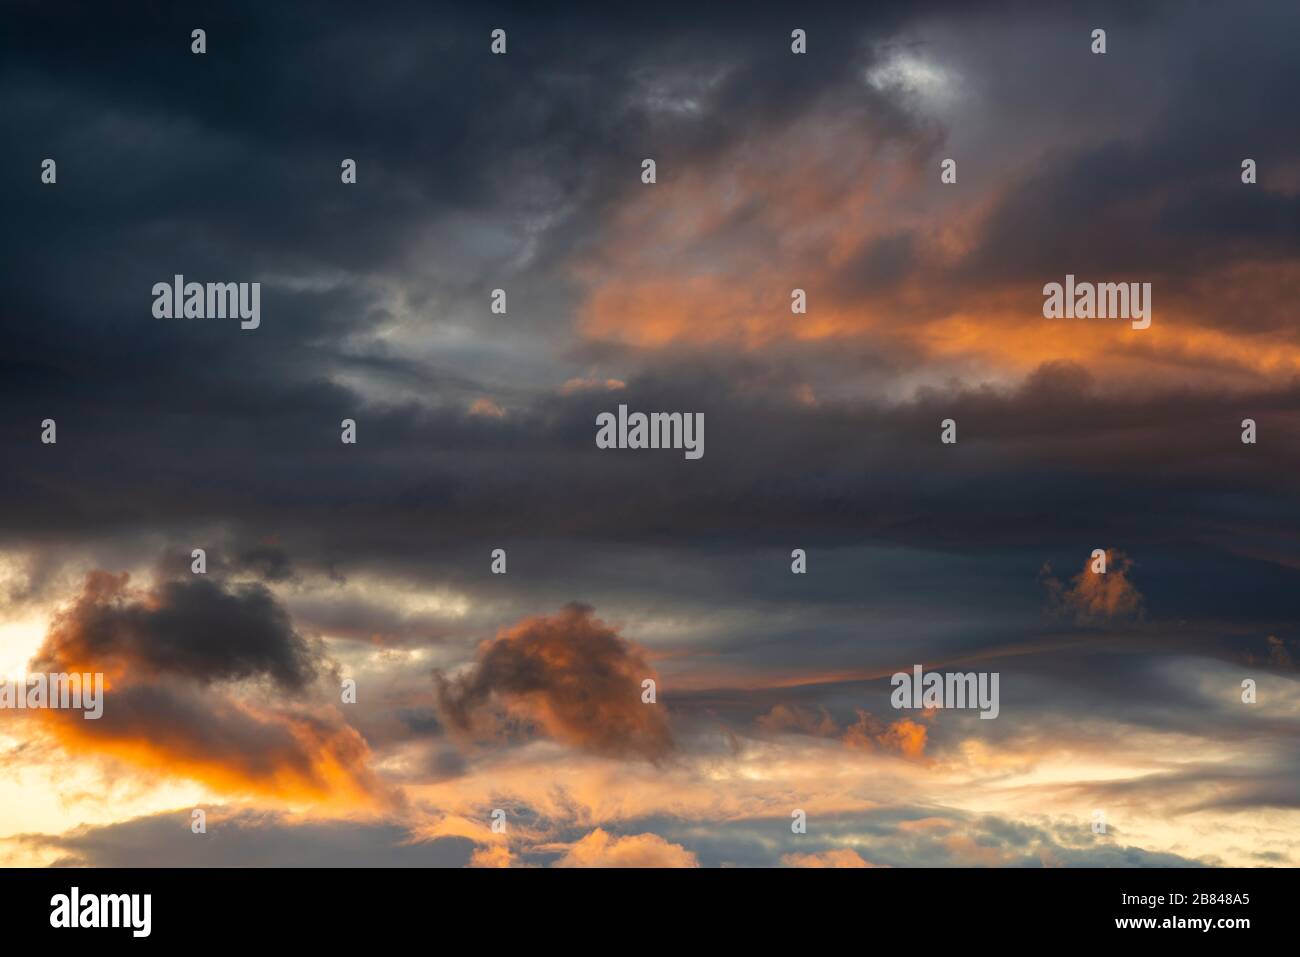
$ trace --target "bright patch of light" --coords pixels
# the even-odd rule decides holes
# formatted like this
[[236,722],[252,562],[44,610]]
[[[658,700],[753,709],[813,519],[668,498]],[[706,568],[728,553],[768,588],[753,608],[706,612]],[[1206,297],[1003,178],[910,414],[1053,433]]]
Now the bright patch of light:
[[944,106],[955,97],[958,88],[957,77],[940,65],[925,60],[910,52],[900,52],[888,56],[883,62],[867,71],[866,82],[874,88],[883,92],[899,92],[917,99],[930,106]]

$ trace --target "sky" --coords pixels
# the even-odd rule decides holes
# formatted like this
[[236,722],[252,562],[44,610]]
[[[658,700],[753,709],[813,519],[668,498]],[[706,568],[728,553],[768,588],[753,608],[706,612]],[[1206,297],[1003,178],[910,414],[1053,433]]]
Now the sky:
[[[978,867],[1300,865],[1300,325],[1300,65],[1294,4],[840,3],[645,6],[290,3],[10,5],[0,41],[0,675],[103,673],[103,718],[57,709],[0,710],[0,860],[9,865]],[[193,282],[260,282],[260,323],[156,317],[151,287],[180,273]],[[597,447],[596,417],[619,409],[703,414],[705,453]],[[1151,321],[1044,318],[1044,284],[1081,281],[1151,283]],[[894,708],[890,676],[924,670],[999,675],[999,711]]]

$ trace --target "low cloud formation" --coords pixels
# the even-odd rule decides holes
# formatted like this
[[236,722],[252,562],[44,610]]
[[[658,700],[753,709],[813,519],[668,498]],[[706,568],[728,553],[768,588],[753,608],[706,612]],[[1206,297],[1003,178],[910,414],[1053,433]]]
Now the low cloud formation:
[[862,858],[855,850],[845,848],[829,850],[816,853],[792,853],[781,856],[782,866],[793,868],[868,868],[877,866]]
[[509,848],[503,844],[495,844],[476,848],[467,866],[475,868],[510,868],[513,862],[513,856]]
[[243,866],[308,867],[457,867],[467,864],[475,846],[469,839],[456,835],[412,842],[409,830],[397,821],[339,818],[306,819],[285,813],[217,805],[208,809],[209,832],[203,836],[190,833],[191,808],[181,808],[101,826],[81,826],[62,834],[23,834],[8,838],[5,850],[33,855],[55,866],[127,868],[148,867],[226,867]]
[[1145,615],[1143,597],[1128,576],[1134,562],[1123,553],[1115,550],[1106,550],[1106,572],[1099,573],[1092,571],[1093,559],[1085,561],[1083,569],[1068,585],[1051,576],[1051,563],[1044,565],[1041,576],[1048,593],[1049,605],[1054,613],[1072,618],[1080,624],[1099,624],[1113,621],[1139,619]]
[[674,844],[653,833],[646,833],[620,837],[611,835],[602,829],[597,828],[569,847],[567,851],[553,866],[558,867],[595,867],[692,868],[700,866],[696,855],[678,844]]
[[661,760],[675,748],[662,704],[642,703],[642,681],[656,676],[639,649],[594,616],[591,607],[570,604],[555,615],[525,618],[480,647],[476,661],[468,672],[453,678],[435,671],[438,713],[448,728],[462,733],[498,735],[519,724],[571,747],[601,755]]
[[107,691],[103,718],[84,722],[76,712],[42,711],[43,725],[69,752],[112,759],[159,777],[178,777],[198,781],[225,795],[242,795],[345,806],[373,804],[381,800],[384,790],[368,768],[370,751],[362,736],[329,710],[307,712],[301,709],[257,707],[224,694],[175,681],[159,681],[140,684],[119,684]]
[[[756,719],[756,725],[770,733],[786,733],[805,734],[823,738],[839,738],[846,747],[857,750],[881,750],[898,753],[907,758],[918,760],[924,756],[927,740],[927,726],[909,718],[886,722],[861,709],[855,709],[856,721],[842,729],[830,714],[823,708],[816,713],[798,706],[779,704]],[[931,717],[930,712],[922,712],[922,719]]]
[[[927,741],[927,728],[918,722],[905,718],[889,724],[884,731],[876,736],[875,740],[883,749],[896,751],[908,758],[918,759],[923,756]],[[859,724],[856,724],[846,732],[845,739],[846,744],[861,740],[856,731],[866,717],[860,713]]]

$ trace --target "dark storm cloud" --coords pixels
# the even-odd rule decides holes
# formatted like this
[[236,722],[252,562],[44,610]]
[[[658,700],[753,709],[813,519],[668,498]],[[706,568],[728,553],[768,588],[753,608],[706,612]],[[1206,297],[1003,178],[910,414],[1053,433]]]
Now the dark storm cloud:
[[[917,52],[939,69],[951,69],[958,97],[968,85],[977,92],[955,119],[959,127],[988,126],[992,133],[952,142],[943,134],[917,140],[918,165],[935,170],[941,158],[956,156],[963,171],[958,197],[973,187],[983,208],[967,207],[970,234],[961,255],[932,247],[933,225],[961,219],[962,202],[943,206],[919,226],[895,228],[837,264],[822,287],[864,307],[919,283],[930,296],[918,312],[929,317],[945,314],[977,293],[996,292],[1032,317],[1041,305],[1041,285],[1068,273],[1153,280],[1167,315],[1176,309],[1227,330],[1293,332],[1293,282],[1288,275],[1240,277],[1232,267],[1283,265],[1296,259],[1300,234],[1300,206],[1294,178],[1300,143],[1294,125],[1275,121],[1300,106],[1300,75],[1290,42],[1298,23],[1295,10],[1280,4],[1244,4],[1222,32],[1192,9],[1169,5],[1070,12],[1025,6],[997,12],[970,10],[906,29],[896,47]],[[1078,40],[1100,24],[1109,29],[1110,49],[1102,58]],[[1251,186],[1241,184],[1241,162],[1249,156],[1270,173]],[[1265,287],[1249,297],[1250,285]]]
[[[447,307],[480,300],[505,272],[531,272],[521,283],[555,287],[543,296],[562,305],[565,280],[548,268],[598,235],[599,210],[632,187],[647,133],[681,165],[795,109],[776,94],[794,88],[810,96],[844,81],[852,59],[851,31],[825,30],[826,56],[808,59],[795,79],[777,77],[769,65],[788,56],[785,32],[767,36],[773,14],[703,36],[611,18],[595,19],[580,36],[548,18],[509,10],[520,24],[510,56],[483,72],[486,30],[477,19],[415,7],[367,17],[363,26],[342,15],[302,18],[259,7],[163,13],[76,6],[22,10],[21,41],[3,52],[6,122],[14,137],[62,163],[58,187],[46,190],[27,173],[26,157],[8,154],[5,246],[11,258],[0,288],[11,347],[0,359],[6,412],[0,430],[14,467],[2,478],[6,500],[37,506],[30,520],[4,524],[12,532],[53,535],[205,521],[259,522],[247,512],[275,502],[306,506],[321,485],[305,471],[337,481],[341,461],[305,461],[300,455],[366,404],[337,375],[354,372],[422,393],[425,406],[457,405],[458,411],[375,410],[362,427],[363,442],[401,437],[415,457],[386,456],[399,472],[421,471],[421,450],[483,442],[482,427],[459,412],[496,375],[479,355],[469,367],[414,361],[373,341],[376,327],[394,318],[369,281],[398,280],[430,329],[445,321]],[[147,289],[176,271],[197,279],[306,275],[307,288],[267,282],[263,304],[269,318],[252,340],[216,323],[170,325],[151,318]],[[407,503],[446,504],[483,478],[453,466],[397,493]],[[535,263],[519,268],[521,219],[571,207],[575,212],[550,224]],[[30,458],[31,417],[59,420],[69,458]],[[552,308],[496,332],[516,351],[534,349]],[[343,154],[359,158],[364,199],[339,190],[336,165]],[[392,497],[388,475],[325,496],[327,500]],[[698,96],[709,123],[658,108],[655,97]],[[198,15],[212,38],[206,58],[189,54],[187,37]],[[96,475],[96,495],[66,479],[75,472]],[[515,441],[508,428],[485,438],[490,445]],[[902,126],[907,119],[883,101],[875,104]]]
[[[270,538],[251,543],[241,542],[233,553],[228,551],[219,536],[204,536],[204,556],[206,573],[220,580],[251,577],[270,584],[281,584],[293,581],[294,571],[290,557],[287,552]],[[153,563],[154,578],[158,581],[183,578],[193,574],[193,547],[187,543],[171,542],[166,544]]]
[[[1155,563],[1147,573],[1169,579],[1149,595],[1153,614],[1232,613],[1232,588],[1185,588],[1200,578],[1248,588],[1258,597],[1240,613],[1294,617],[1282,597],[1300,565],[1294,541],[1280,530],[1277,518],[1297,512],[1286,476],[1298,469],[1300,391],[1264,388],[1251,397],[1184,394],[1151,397],[1106,395],[1075,367],[1049,365],[1016,391],[956,387],[893,406],[838,404],[807,408],[790,403],[780,377],[758,385],[746,365],[714,362],[638,379],[616,395],[559,397],[498,421],[482,422],[460,413],[394,409],[361,415],[357,448],[340,445],[334,424],[299,410],[293,420],[259,427],[276,450],[256,452],[256,437],[233,420],[198,437],[172,425],[175,444],[194,453],[168,463],[147,500],[130,474],[144,465],[113,451],[123,438],[145,444],[170,424],[119,418],[84,437],[64,423],[60,445],[23,453],[6,473],[9,531],[49,537],[125,529],[148,520],[168,526],[221,521],[233,528],[232,555],[256,555],[259,541],[277,535],[284,558],[305,569],[341,571],[377,563],[480,587],[488,549],[504,544],[532,575],[562,575],[585,562],[580,550],[545,545],[560,540],[613,544],[620,540],[677,547],[817,549],[866,542],[997,553],[1020,547],[1019,579],[1030,594],[1044,560],[1071,574],[1094,547],[1119,547],[1142,563],[1154,548],[1197,556],[1178,571]],[[593,446],[595,415],[622,401],[643,409],[678,408],[684,394],[706,415],[706,457],[693,463],[672,454],[603,452]],[[44,485],[52,467],[87,472],[108,461],[126,472],[99,471],[93,497],[66,483]],[[1256,418],[1268,440],[1253,448],[1238,441],[1243,408]],[[939,421],[956,415],[962,437],[955,448],[938,444]],[[249,463],[238,475],[222,472],[223,460]],[[365,636],[365,621],[353,620],[346,630]],[[377,632],[409,630],[396,618]],[[784,579],[767,585],[787,592],[795,586]],[[773,569],[788,571],[774,551]]]
[[[32,9],[13,35],[24,39],[5,51],[4,83],[14,92],[11,120],[20,137],[67,164],[57,195],[30,188],[15,157],[13,224],[23,223],[31,248],[59,242],[62,263],[31,257],[36,277],[51,278],[83,264],[66,259],[111,248],[114,272],[134,261],[201,264],[205,259],[256,270],[301,265],[389,275],[409,267],[431,222],[463,211],[486,212],[508,230],[521,217],[579,204],[578,229],[559,227],[541,251],[546,262],[560,261],[571,245],[594,239],[596,212],[632,185],[648,140],[667,163],[687,164],[797,110],[832,84],[843,84],[857,52],[853,31],[828,29],[820,40],[826,55],[806,58],[794,76],[779,75],[771,65],[789,60],[786,31],[770,34],[772,17],[720,18],[718,34],[678,30],[666,16],[651,29],[610,16],[587,18],[583,28],[521,8],[507,12],[514,31],[510,56],[491,59],[486,52],[490,14],[416,4],[370,12],[361,23],[341,3],[332,16],[299,17],[286,10],[224,5],[207,11],[110,11],[96,5],[76,6],[76,18]],[[479,294],[507,266],[508,250],[480,247],[473,277],[445,278]],[[358,196],[338,189],[338,162],[346,154],[362,164]],[[657,97],[695,97],[709,122],[661,109]],[[189,31],[198,18],[207,23],[211,51],[201,58],[189,54]],[[99,276],[105,294],[132,287],[106,271]],[[902,126],[907,119],[883,99],[875,105]],[[453,240],[472,249],[479,240],[467,229]]]
[[[776,7],[745,20],[694,13],[686,31],[671,17],[597,17],[582,30],[516,9],[511,54],[481,70],[489,15],[377,13],[360,26],[341,14],[304,20],[279,10],[214,8],[208,16],[210,54],[188,53],[192,14],[143,17],[89,5],[74,19],[24,9],[23,42],[5,51],[3,80],[17,140],[61,157],[60,185],[42,188],[29,158],[12,154],[7,244],[15,256],[2,288],[12,345],[3,358],[6,529],[10,535],[76,537],[146,527],[228,523],[250,544],[283,529],[289,561],[402,560],[431,544],[499,536],[777,541],[796,529],[809,541],[916,540],[967,546],[1024,534],[1171,534],[1148,523],[1208,506],[1222,527],[1236,503],[1213,499],[1210,429],[1190,436],[1178,427],[1190,415],[1229,435],[1239,407],[1284,416],[1246,473],[1233,461],[1236,477],[1277,494],[1297,403],[1294,390],[1272,390],[1229,407],[1213,396],[1123,403],[1090,399],[1068,374],[1048,369],[1011,399],[961,389],[896,407],[799,408],[777,394],[801,378],[779,362],[651,363],[619,401],[706,410],[710,454],[693,464],[593,453],[591,420],[613,402],[519,390],[504,422],[474,420],[463,411],[494,375],[485,356],[468,367],[411,361],[396,350],[344,347],[393,317],[372,290],[350,281],[308,289],[267,286],[265,307],[277,316],[251,335],[212,323],[166,324],[148,315],[148,286],[177,270],[221,278],[275,271],[328,278],[333,270],[407,282],[417,300],[448,283],[460,289],[426,300],[431,326],[442,322],[440,303],[479,300],[520,247],[479,241],[473,228],[445,233],[442,252],[421,242],[429,227],[470,211],[511,232],[531,202],[573,211],[546,228],[527,281],[566,286],[556,267],[600,235],[599,212],[632,188],[648,135],[658,155],[686,165],[788,120],[802,103],[843,102],[852,88],[876,124],[902,138],[919,133],[907,110],[861,83],[871,41],[906,22],[904,7],[876,8],[850,30],[841,11],[809,11],[819,52],[788,69],[787,31]],[[1105,214],[1147,191],[1162,165],[1132,154],[1139,146],[1100,145],[1011,191],[978,247],[1011,263],[1045,244],[1025,216],[1116,226]],[[903,232],[860,251],[845,279],[873,287],[907,271],[916,238]],[[338,373],[374,375],[423,393],[421,404],[366,404]],[[411,256],[460,258],[465,246],[472,277],[412,274]],[[957,405],[967,445],[944,457],[927,436]],[[492,327],[524,351],[552,317]],[[356,194],[337,184],[337,157],[355,154],[364,165]],[[1287,63],[1268,55],[1247,76],[1259,97],[1276,96],[1264,78]],[[339,446],[337,422],[359,416],[362,456]],[[60,445],[37,447],[35,425],[48,415],[60,420]],[[1074,474],[1083,463],[1103,471],[1101,486],[1090,492]],[[701,116],[654,107],[655,100],[695,102]],[[1143,482],[1158,451],[1166,471],[1158,489]],[[1152,512],[1155,496],[1182,496],[1178,511]],[[1159,127],[1173,137],[1187,122],[1168,116]],[[654,487],[655,507],[624,489]],[[1098,196],[1097,218],[1071,205]],[[1178,490],[1165,477],[1191,461]],[[993,465],[1021,469],[1009,485]],[[1181,235],[1189,210],[1169,212]],[[1271,242],[1287,216],[1272,212]]]
[[[1262,268],[1293,263],[1300,252],[1300,204],[1293,181],[1300,145],[1295,125],[1275,121],[1300,106],[1300,74],[1291,41],[1297,26],[1296,10],[1284,4],[1244,4],[1235,18],[1213,25],[1187,8],[1168,17],[1157,36],[1149,22],[1132,34],[1112,29],[1100,96],[1079,97],[1079,81],[1099,72],[1095,64],[1051,72],[1042,78],[1058,99],[1072,104],[1078,142],[1069,148],[1040,140],[1006,159],[1002,196],[979,227],[971,252],[949,278],[953,295],[979,287],[1022,286],[1027,314],[1035,314],[1040,285],[1064,275],[1140,278],[1154,283],[1167,315],[1195,317],[1221,331],[1278,332],[1294,344],[1293,282],[1288,272],[1270,276]],[[1127,134],[1117,135],[1097,109],[1105,102],[1114,116],[1126,110],[1125,101],[1143,104],[1149,115]],[[1269,173],[1250,186],[1241,184],[1241,162],[1248,157]]]
[[[1065,156],[1047,162],[1012,189],[982,229],[976,252],[962,267],[962,278],[974,283],[1021,280],[1035,298],[1042,284],[1062,274],[1151,277],[1146,281],[1159,280],[1167,298],[1188,295],[1190,285],[1202,271],[1220,269],[1233,262],[1292,260],[1300,249],[1300,199],[1274,185],[1247,187],[1240,182],[1242,156],[1219,154],[1211,158],[1215,165],[1187,166],[1187,142],[1165,140],[1155,145],[1107,143],[1076,156]],[[1300,154],[1300,144],[1284,144],[1272,163],[1286,167]],[[1300,81],[1299,77],[1274,77],[1271,82],[1292,84]],[[1192,134],[1199,141],[1211,135],[1207,129]]]
[[322,670],[321,650],[295,632],[286,612],[263,585],[225,586],[208,578],[163,582],[145,591],[130,589],[127,576],[96,572],[87,577],[82,593],[56,617],[37,662],[55,665],[66,662],[86,669],[149,675],[173,675],[212,683],[265,675],[287,690],[301,690]]

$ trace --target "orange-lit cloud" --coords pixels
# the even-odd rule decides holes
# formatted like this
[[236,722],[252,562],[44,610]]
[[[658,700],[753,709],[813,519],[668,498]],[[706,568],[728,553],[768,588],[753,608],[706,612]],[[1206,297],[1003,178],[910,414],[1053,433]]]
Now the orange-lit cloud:
[[39,727],[71,755],[81,759],[107,759],[149,776],[195,780],[226,796],[266,798],[334,807],[381,806],[392,799],[368,766],[370,751],[362,737],[332,714],[255,708],[210,689],[202,693],[155,684],[119,686],[107,692],[104,716],[96,721],[83,720],[80,713],[48,710],[38,713]]
[[[839,738],[846,747],[856,750],[869,751],[878,749],[899,754],[909,759],[918,760],[924,756],[927,739],[927,726],[907,717],[889,723],[879,720],[865,710],[856,709],[856,720],[842,730],[830,714],[824,709],[814,712],[798,706],[779,704],[755,720],[759,728],[770,733],[794,733],[826,738]],[[930,719],[935,715],[933,710],[921,713],[923,718]]]
[[622,836],[612,836],[601,828],[596,828],[577,842],[567,846],[567,852],[552,866],[561,867],[586,867],[693,868],[699,866],[696,855],[677,844],[670,843],[660,836],[650,833]]
[[868,868],[877,866],[862,858],[855,850],[844,848],[812,853],[792,853],[781,856],[782,866],[793,868]]
[[891,723],[879,739],[885,747],[897,750],[906,757],[916,759],[922,756],[926,747],[927,731],[926,726],[905,718]]
[[[673,348],[781,351],[796,343],[864,341],[878,353],[906,356],[909,365],[985,377],[1022,378],[1044,363],[1061,360],[1106,368],[1106,380],[1182,388],[1190,367],[1199,370],[1199,380],[1236,388],[1256,388],[1263,377],[1282,384],[1300,373],[1300,337],[1288,312],[1300,288],[1300,267],[1292,261],[1231,260],[1193,274],[1167,277],[1106,275],[1104,281],[1156,280],[1151,328],[1133,331],[1127,321],[1051,320],[1042,317],[1042,285],[1062,276],[986,276],[978,258],[1001,205],[1015,201],[1018,185],[1012,178],[992,180],[965,198],[939,206],[928,183],[918,179],[915,154],[884,150],[871,131],[822,114],[818,130],[801,120],[739,145],[651,190],[634,191],[610,216],[608,242],[576,271],[588,290],[576,328],[587,339],[657,350]],[[791,291],[798,287],[808,294],[807,314],[791,313]],[[1243,317],[1225,329],[1224,314]]]
[[846,729],[842,738],[847,747],[859,749],[869,749],[878,746],[888,751],[894,751],[910,759],[919,759],[923,757],[927,740],[927,727],[909,718],[901,718],[882,727],[880,722],[868,713],[859,709],[857,713],[857,721]]
[[1092,571],[1093,559],[1086,560],[1082,571],[1073,578],[1068,586],[1051,576],[1050,564],[1044,566],[1042,576],[1051,604],[1057,612],[1071,616],[1080,623],[1099,623],[1117,619],[1140,617],[1143,612],[1143,598],[1128,576],[1133,566],[1133,561],[1121,552],[1114,550],[1106,550],[1105,573]]
[[608,378],[603,380],[592,377],[579,378],[575,377],[568,380],[561,386],[559,392],[563,395],[570,395],[593,391],[617,391],[626,388],[626,383],[620,379]]
[[476,848],[471,857],[469,866],[476,868],[508,868],[512,866],[513,857],[509,848],[502,844],[495,844]]
[[[294,633],[287,616],[267,591],[258,587],[226,588],[211,579],[163,582],[150,589],[132,589],[127,576],[96,572],[87,575],[81,593],[55,616],[32,667],[53,672],[102,672],[107,676],[102,717],[87,721],[79,711],[45,710],[31,713],[32,726],[78,759],[100,759],[155,777],[198,781],[226,796],[252,796],[344,806],[381,805],[393,799],[369,768],[370,750],[362,736],[345,723],[331,703],[309,708],[293,698],[308,695],[308,686],[323,669],[318,649]],[[240,692],[243,681],[266,681],[255,697]]]
[[476,399],[471,405],[469,411],[469,415],[491,418],[503,418],[506,414],[505,410],[501,406],[491,399],[485,397],[481,397]]
[[1017,854],[1004,848],[978,843],[968,834],[949,834],[939,841],[953,857],[952,863],[960,866],[975,867],[997,867],[1008,866],[1016,862]]
[[441,673],[435,674],[439,714],[453,731],[494,735],[507,732],[512,724],[521,724],[569,746],[599,754],[660,760],[673,751],[674,743],[662,704],[642,702],[644,680],[658,680],[641,650],[593,615],[589,607],[571,605],[552,616],[528,617],[481,645],[474,666],[467,672],[452,679]]

